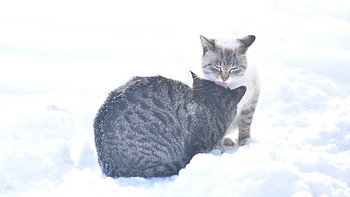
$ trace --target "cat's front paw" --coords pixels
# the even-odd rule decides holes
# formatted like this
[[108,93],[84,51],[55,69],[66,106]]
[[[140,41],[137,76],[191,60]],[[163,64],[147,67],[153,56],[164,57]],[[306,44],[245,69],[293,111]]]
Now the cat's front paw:
[[241,139],[239,139],[239,146],[242,146],[246,144],[246,143],[249,139],[249,137]]
[[234,146],[235,145],[234,141],[230,138],[224,138],[223,145],[228,146]]

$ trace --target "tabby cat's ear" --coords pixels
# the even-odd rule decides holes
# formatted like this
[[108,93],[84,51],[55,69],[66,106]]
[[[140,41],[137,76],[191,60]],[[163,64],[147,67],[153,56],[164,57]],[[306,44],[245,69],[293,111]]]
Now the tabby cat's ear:
[[247,48],[255,41],[256,37],[253,35],[249,35],[241,39],[238,40],[243,44],[243,46]]
[[207,51],[215,51],[215,40],[213,39],[208,39],[203,36],[200,36],[201,44],[202,42],[203,51],[203,55],[205,55]]
[[196,74],[191,71],[190,70],[193,80],[200,78],[196,75]]
[[231,91],[233,95],[235,100],[237,103],[238,104],[241,100],[245,94],[246,92],[246,86],[241,86],[237,88],[232,90]]

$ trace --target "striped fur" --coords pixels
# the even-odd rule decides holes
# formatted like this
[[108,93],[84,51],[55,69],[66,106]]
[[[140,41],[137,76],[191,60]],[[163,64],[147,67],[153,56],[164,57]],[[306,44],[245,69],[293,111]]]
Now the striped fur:
[[178,174],[179,170],[187,165],[195,154],[210,151],[219,144],[236,112],[237,103],[241,100],[245,92],[245,87],[241,87],[234,90],[225,89],[210,81],[200,79],[194,75],[193,89],[180,82],[159,76],[153,77],[135,77],[124,85],[111,92],[104,104],[100,108],[94,121],[95,144],[98,156],[98,161],[105,175],[112,177],[163,177]]

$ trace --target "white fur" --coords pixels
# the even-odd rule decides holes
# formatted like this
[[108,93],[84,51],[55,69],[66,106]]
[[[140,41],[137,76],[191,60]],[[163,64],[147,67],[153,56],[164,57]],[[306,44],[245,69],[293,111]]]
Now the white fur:
[[[260,82],[258,72],[255,66],[252,62],[251,59],[247,58],[247,68],[245,72],[242,76],[237,76],[233,78],[231,77],[225,82],[228,83],[228,88],[233,89],[237,88],[241,86],[246,86],[247,89],[245,94],[242,99],[239,103],[237,107],[237,112],[236,117],[234,122],[231,126],[230,128],[230,132],[232,132],[238,125],[239,116],[240,116],[243,106],[247,105],[247,106],[251,105],[251,102],[259,97],[260,91]],[[223,48],[237,49],[240,45],[240,42],[236,39],[217,39],[215,43],[220,47]],[[245,55],[248,56],[249,58],[249,55]],[[243,107],[246,108],[248,107]]]
[[[239,116],[240,116],[243,106],[247,106],[251,105],[252,101],[257,99],[258,96],[259,98],[260,90],[260,82],[258,72],[254,64],[252,64],[248,59],[248,66],[245,72],[242,76],[233,78],[230,77],[227,82],[230,89],[234,89],[239,87],[242,86],[246,86],[247,89],[245,94],[242,99],[237,106],[237,112],[235,120],[231,126],[230,127],[229,132],[233,132],[233,131],[238,125]],[[246,108],[248,107],[243,107]]]
[[216,40],[215,44],[220,47],[223,48],[229,48],[234,49],[240,46],[240,42],[239,44],[238,40],[234,39],[216,39]]
[[[237,107],[237,113],[235,118],[228,131],[231,134],[237,127],[240,120],[242,110],[245,109],[247,110],[251,108],[252,102],[255,105],[259,97],[260,91],[260,85],[259,78],[257,70],[254,65],[251,61],[251,59],[247,58],[247,67],[243,74],[243,75],[233,77],[229,77],[227,81],[225,81],[230,89],[234,89],[245,85],[247,89],[245,94],[242,99],[239,103]],[[242,43],[237,39],[216,39],[215,43],[218,47],[223,49],[226,48],[232,49],[234,50],[240,47]],[[210,62],[211,59],[215,57],[216,54],[209,51],[202,59],[202,67],[204,62]],[[221,76],[209,75],[204,74],[205,78],[212,81],[223,82]],[[203,73],[207,72],[210,73],[210,69],[203,68]],[[243,145],[246,142],[242,142]],[[250,55],[245,55],[246,57]],[[249,48],[248,51],[249,53]]]

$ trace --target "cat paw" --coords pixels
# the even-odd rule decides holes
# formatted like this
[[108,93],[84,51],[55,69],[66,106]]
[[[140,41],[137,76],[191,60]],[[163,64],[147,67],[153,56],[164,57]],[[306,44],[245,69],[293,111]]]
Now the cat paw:
[[246,138],[242,139],[239,139],[239,146],[242,146],[246,144],[246,143],[249,139],[250,138]]
[[234,146],[235,145],[234,141],[230,138],[224,138],[223,145],[228,146]]

